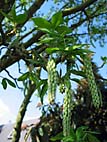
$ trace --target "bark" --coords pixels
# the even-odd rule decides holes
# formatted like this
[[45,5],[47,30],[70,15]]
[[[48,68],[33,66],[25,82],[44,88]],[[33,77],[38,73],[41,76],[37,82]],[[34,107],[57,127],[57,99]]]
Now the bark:
[[13,134],[12,142],[19,142],[21,130],[21,126],[23,119],[25,115],[26,110],[29,103],[30,99],[32,95],[35,90],[35,84],[30,84],[27,94],[24,99],[21,105],[17,116],[16,123],[14,127]]
[[69,8],[65,10],[61,13],[63,13],[63,16],[68,16],[68,15],[77,13],[77,12],[85,10],[85,8],[86,8],[93,4],[97,1],[99,0],[87,0],[87,1],[78,6],[77,6],[73,8]]

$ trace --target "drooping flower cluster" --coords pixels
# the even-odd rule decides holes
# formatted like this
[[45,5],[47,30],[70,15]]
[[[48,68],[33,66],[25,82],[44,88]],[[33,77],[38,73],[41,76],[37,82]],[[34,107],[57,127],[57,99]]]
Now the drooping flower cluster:
[[94,76],[91,62],[90,57],[85,55],[83,60],[84,60],[85,73],[86,75],[89,86],[90,92],[92,96],[92,100],[93,104],[96,108],[99,108],[100,107],[102,103],[101,94],[99,91],[95,81],[95,77]]
[[71,122],[71,117],[72,103],[72,93],[73,93],[71,89],[71,85],[69,80],[66,81],[66,86],[64,99],[63,108],[63,134],[66,138],[66,136],[70,136],[70,132]]
[[54,59],[51,58],[48,62],[47,64],[48,78],[48,100],[50,104],[53,104],[55,100],[56,94],[57,79],[57,75],[55,62]]

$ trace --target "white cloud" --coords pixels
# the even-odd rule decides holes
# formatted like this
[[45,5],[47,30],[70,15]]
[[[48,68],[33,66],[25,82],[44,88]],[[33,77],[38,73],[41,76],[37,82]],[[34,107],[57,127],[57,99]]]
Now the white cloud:
[[5,103],[1,100],[0,101],[0,124],[5,124],[9,122],[10,120],[13,121],[15,117],[12,113],[11,111]]

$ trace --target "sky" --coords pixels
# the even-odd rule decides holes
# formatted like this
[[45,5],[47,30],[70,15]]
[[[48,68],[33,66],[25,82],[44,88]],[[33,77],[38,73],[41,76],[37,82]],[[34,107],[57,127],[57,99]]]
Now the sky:
[[[9,84],[6,90],[5,91],[0,83],[0,125],[3,124],[9,123],[13,123],[15,121],[18,111],[23,99],[24,99],[23,92],[17,88],[10,87]],[[31,119],[40,117],[41,114],[39,110],[36,106],[39,101],[39,97],[38,99],[34,94],[31,99],[31,101],[28,106],[25,117],[24,119],[27,120],[27,119]],[[97,64],[99,67],[102,63],[102,62],[100,58],[102,56],[107,56],[107,51],[106,47],[107,45],[105,45],[105,48],[100,48],[98,45],[95,50],[93,47],[92,50],[96,52],[94,56],[94,60]],[[13,76],[17,76],[19,75],[17,70],[17,64],[16,64],[9,68],[9,69],[11,72]],[[107,78],[107,63],[100,72],[103,77]],[[1,75],[5,77],[7,76],[4,72],[0,74]],[[47,102],[47,98],[45,98],[45,102]],[[59,98],[58,98],[59,100],[61,99]],[[47,7],[49,7],[48,5]],[[75,87],[75,84],[74,85]]]

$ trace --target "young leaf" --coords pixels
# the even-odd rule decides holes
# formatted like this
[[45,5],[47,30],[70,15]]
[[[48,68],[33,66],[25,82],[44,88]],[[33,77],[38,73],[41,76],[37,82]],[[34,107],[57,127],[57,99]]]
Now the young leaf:
[[29,72],[26,72],[26,73],[19,77],[18,80],[18,81],[22,81],[26,80],[29,76]]
[[6,78],[6,80],[10,86],[14,87],[15,89],[16,87],[15,83],[10,80]]
[[2,81],[2,85],[5,90],[7,87],[7,85],[6,78],[3,78]]
[[52,18],[51,22],[54,29],[60,25],[63,21],[62,14],[62,12],[59,12],[55,13],[52,17]]
[[60,51],[60,48],[56,47],[48,47],[50,48],[46,48],[46,52],[49,54],[56,53],[54,52]]

